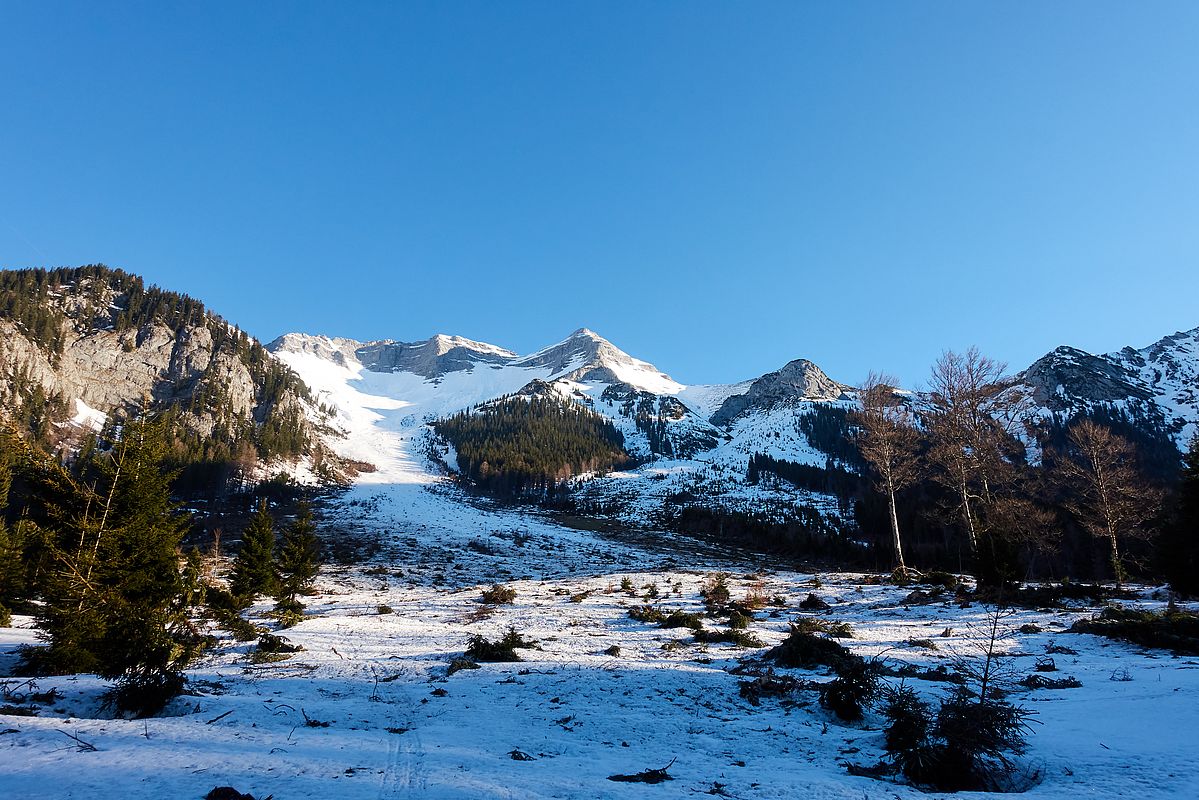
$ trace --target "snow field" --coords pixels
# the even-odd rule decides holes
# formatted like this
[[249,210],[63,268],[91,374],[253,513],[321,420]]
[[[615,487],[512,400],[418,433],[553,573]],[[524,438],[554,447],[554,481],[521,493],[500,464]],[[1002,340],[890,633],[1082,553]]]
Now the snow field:
[[[254,664],[251,645],[226,639],[189,673],[195,694],[173,702],[168,716],[143,721],[113,719],[98,705],[102,685],[91,676],[37,679],[39,691],[56,687],[64,696],[35,717],[0,716],[0,764],[0,794],[8,798],[200,798],[216,784],[275,798],[679,798],[714,792],[740,798],[911,798],[924,796],[914,788],[847,775],[842,763],[872,764],[882,756],[881,720],[875,712],[851,726],[819,707],[815,691],[752,706],[737,693],[740,677],[727,671],[764,648],[695,644],[685,629],[663,629],[628,618],[627,609],[646,602],[700,613],[703,572],[658,569],[511,581],[517,597],[512,606],[484,607],[479,598],[493,571],[492,556],[473,553],[461,578],[480,582],[455,588],[413,584],[409,564],[327,569],[304,623],[282,634],[306,649],[280,662]],[[1028,675],[1051,642],[1077,650],[1078,656],[1054,655],[1060,672],[1082,680],[1082,689],[1017,691],[1011,699],[1038,712],[1024,766],[1042,776],[1029,797],[1193,797],[1198,786],[1199,662],[1062,631],[1086,609],[1067,612],[1020,611],[1004,627],[1037,624],[1043,633],[1006,635],[1001,644],[1018,676]],[[987,609],[950,604],[904,607],[907,589],[862,584],[863,575],[820,575],[766,572],[730,576],[734,600],[751,591],[783,596],[787,607],[759,610],[750,629],[770,647],[783,639],[799,602],[812,590],[834,606],[821,617],[850,622],[857,638],[841,641],[857,653],[928,667],[977,651],[972,635],[984,623]],[[445,674],[474,633],[497,639],[509,625],[538,643],[538,649],[519,651],[525,661]],[[666,766],[675,780],[654,786],[610,782],[607,776]],[[4,652],[32,639],[27,618],[0,633]],[[936,698],[947,685],[908,678],[923,693]],[[96,752],[80,752],[64,731],[92,744]],[[825,671],[781,671],[816,680],[827,680]],[[639,597],[627,597],[618,587],[627,576]],[[659,600],[643,599],[649,583],[657,584]],[[259,621],[269,605],[260,603],[250,614]],[[908,642],[930,638],[935,651]]]

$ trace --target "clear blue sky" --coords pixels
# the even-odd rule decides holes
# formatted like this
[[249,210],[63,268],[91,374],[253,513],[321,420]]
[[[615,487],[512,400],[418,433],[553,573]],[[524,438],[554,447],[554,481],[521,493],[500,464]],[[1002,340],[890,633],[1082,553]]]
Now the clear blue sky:
[[586,325],[687,383],[748,378],[806,356],[847,382],[880,367],[918,384],[942,349],[974,345],[1018,368],[1062,342],[1102,352],[1199,325],[1199,2],[497,3],[58,3],[0,3],[0,266],[110,264],[194,296],[265,341],[291,329],[351,337],[413,339],[451,332],[529,352]]

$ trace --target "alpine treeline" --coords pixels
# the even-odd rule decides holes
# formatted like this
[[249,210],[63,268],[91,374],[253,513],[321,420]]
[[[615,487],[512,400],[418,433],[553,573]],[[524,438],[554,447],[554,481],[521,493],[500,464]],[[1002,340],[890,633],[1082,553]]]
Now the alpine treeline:
[[555,494],[571,476],[587,472],[604,472],[627,465],[631,461],[624,449],[624,436],[605,418],[574,403],[551,398],[515,396],[501,399],[482,407],[455,415],[435,423],[435,431],[454,447],[460,474],[488,493],[502,497]]

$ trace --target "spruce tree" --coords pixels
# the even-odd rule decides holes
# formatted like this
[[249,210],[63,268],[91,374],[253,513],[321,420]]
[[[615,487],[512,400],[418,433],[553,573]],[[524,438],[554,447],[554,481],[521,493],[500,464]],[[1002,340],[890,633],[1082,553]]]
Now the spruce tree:
[[1178,489],[1178,501],[1174,520],[1163,538],[1161,553],[1164,572],[1173,590],[1183,595],[1199,596],[1199,433],[1192,440],[1186,455]]
[[262,594],[273,595],[278,584],[274,562],[275,539],[274,520],[268,510],[266,500],[262,499],[257,510],[243,534],[241,547],[235,558],[230,583],[231,592],[235,597],[250,600]]
[[303,609],[303,605],[297,598],[312,585],[320,566],[320,547],[311,509],[307,502],[302,502],[297,517],[284,531],[277,562],[278,586],[274,596],[277,601],[276,610],[283,619],[296,619]]
[[188,520],[169,499],[172,474],[161,469],[166,449],[163,425],[141,419],[126,423],[109,448],[98,452],[76,477],[48,458],[40,461],[42,517],[40,529],[52,568],[41,584],[44,604],[38,613],[40,626],[50,645],[43,657],[48,668],[70,671],[92,671],[117,683],[112,696],[120,710],[144,714],[156,712],[183,687],[182,668],[190,654],[182,631],[186,627],[179,611],[181,590],[178,550]]
[[11,623],[11,608],[22,596],[25,580],[21,542],[16,531],[10,530],[6,524],[9,489],[11,485],[12,474],[8,456],[8,451],[2,440],[4,434],[0,432],[0,627],[8,627]]

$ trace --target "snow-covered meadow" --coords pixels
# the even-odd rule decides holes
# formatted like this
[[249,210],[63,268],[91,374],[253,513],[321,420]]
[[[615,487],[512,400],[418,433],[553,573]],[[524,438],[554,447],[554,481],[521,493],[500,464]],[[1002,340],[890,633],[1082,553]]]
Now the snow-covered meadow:
[[[783,639],[801,601],[812,591],[833,606],[819,616],[851,624],[856,638],[841,641],[858,654],[929,668],[975,653],[987,608],[950,602],[904,606],[909,589],[873,583],[867,575],[791,573],[767,561],[719,559],[689,552],[687,540],[622,539],[559,526],[547,518],[473,506],[426,485],[360,486],[328,511],[327,525],[345,536],[378,538],[368,563],[327,567],[304,622],[282,634],[305,649],[280,661],[264,660],[227,635],[189,672],[190,690],[158,718],[117,720],[101,706],[102,684],[90,676],[4,680],[8,707],[0,717],[0,798],[202,798],[212,787],[229,785],[260,798],[603,798],[720,796],[742,798],[903,798],[923,796],[914,787],[849,775],[844,764],[871,765],[883,757],[881,719],[874,711],[853,725],[835,719],[810,690],[753,705],[738,693],[744,664]],[[1199,661],[1064,631],[1090,608],[1016,612],[1000,645],[1016,677],[1030,675],[1051,644],[1078,654],[1054,654],[1058,677],[1074,676],[1081,689],[1018,689],[1011,698],[1037,713],[1022,768],[1034,781],[1028,797],[1199,797]],[[686,629],[664,629],[628,618],[654,584],[661,607],[701,612],[700,584],[718,569],[728,572],[734,600],[751,592],[770,598],[749,626],[765,647],[696,643]],[[521,661],[446,673],[474,633],[496,639],[510,626],[537,643]],[[36,641],[28,619],[17,617],[15,628],[0,630],[0,668],[12,669],[16,647]],[[608,776],[666,767],[673,780],[654,785],[612,782]],[[481,589],[497,580],[516,589],[515,603],[491,607],[480,603]],[[906,683],[935,698],[945,683],[909,678]],[[828,680],[824,671],[783,671],[808,680]],[[1160,606],[1162,596],[1145,588],[1142,603]],[[250,611],[250,618],[267,625],[265,603]],[[620,590],[625,577],[635,586],[637,598]],[[1032,624],[1041,632],[1015,632]]]

